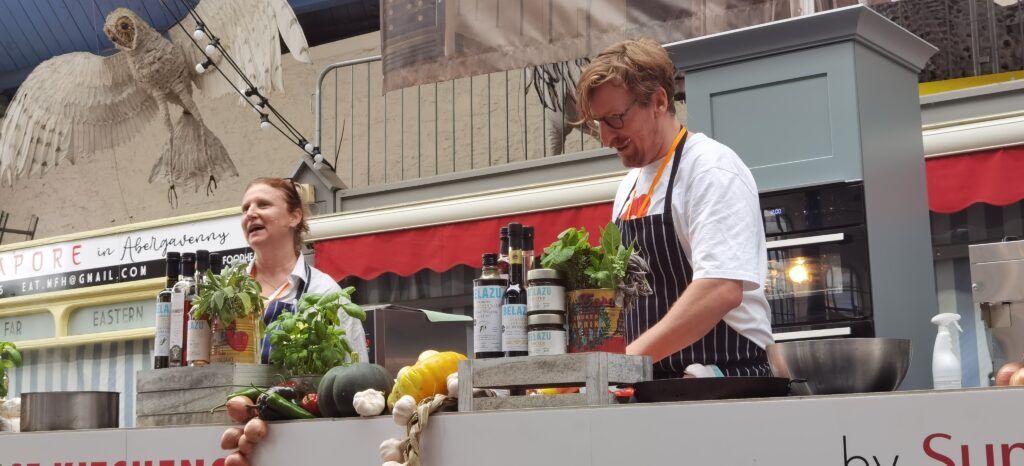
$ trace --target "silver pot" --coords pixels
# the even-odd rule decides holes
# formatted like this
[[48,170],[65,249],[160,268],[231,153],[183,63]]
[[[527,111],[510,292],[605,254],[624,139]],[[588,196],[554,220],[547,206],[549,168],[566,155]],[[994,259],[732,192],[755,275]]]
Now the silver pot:
[[21,394],[21,422],[20,427],[22,432],[40,431],[115,428],[119,428],[119,392],[79,391],[73,392],[48,392],[26,393]]

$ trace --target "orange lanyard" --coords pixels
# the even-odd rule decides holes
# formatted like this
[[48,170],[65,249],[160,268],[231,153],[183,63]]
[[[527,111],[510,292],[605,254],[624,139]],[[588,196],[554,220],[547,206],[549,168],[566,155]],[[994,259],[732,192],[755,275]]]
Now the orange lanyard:
[[[635,219],[640,212],[645,212],[649,205],[654,191],[665,169],[674,157],[677,146],[686,134],[686,128],[684,125],[677,135],[672,145],[663,160],[647,192],[646,198],[638,210],[627,209],[627,219]],[[631,205],[636,189],[636,180],[633,187],[627,200]],[[639,180],[639,174],[637,180]]]
[[[280,298],[290,287],[290,275],[289,278],[270,298],[266,298],[268,302],[276,300]],[[257,272],[255,263],[254,262],[250,272],[250,277],[256,279],[256,272]]]

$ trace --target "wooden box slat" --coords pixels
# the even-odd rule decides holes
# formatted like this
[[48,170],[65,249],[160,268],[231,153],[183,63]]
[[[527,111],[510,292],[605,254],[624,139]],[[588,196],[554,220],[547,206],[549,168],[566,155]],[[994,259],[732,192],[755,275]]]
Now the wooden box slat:
[[[609,384],[632,383],[653,379],[653,368],[648,357],[595,352],[559,355],[533,356],[460,361],[459,366],[459,410],[464,412],[499,409],[606,405],[615,402],[608,392]],[[484,388],[520,390],[539,388],[566,387],[586,387],[586,394],[570,394],[472,398],[473,388]]]
[[224,402],[229,394],[250,385],[265,387],[279,383],[284,379],[279,371],[270,366],[257,364],[213,364],[201,367],[185,367],[138,371],[137,376],[136,407],[136,425],[141,426],[153,426],[219,424],[232,422],[224,412],[209,413],[210,409]]

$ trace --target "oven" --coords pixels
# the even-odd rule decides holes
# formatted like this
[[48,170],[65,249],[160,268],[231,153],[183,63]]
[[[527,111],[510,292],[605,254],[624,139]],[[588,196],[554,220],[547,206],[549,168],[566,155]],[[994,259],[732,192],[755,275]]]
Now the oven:
[[874,333],[867,235],[865,220],[863,184],[858,182],[826,185],[762,194],[760,198],[767,242],[768,270],[764,291],[770,305],[773,330],[777,341],[833,337],[873,337]]

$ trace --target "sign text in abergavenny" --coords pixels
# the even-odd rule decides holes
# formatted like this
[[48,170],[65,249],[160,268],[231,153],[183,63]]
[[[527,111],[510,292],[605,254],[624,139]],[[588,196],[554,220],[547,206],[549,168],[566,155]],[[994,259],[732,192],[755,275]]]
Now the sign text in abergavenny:
[[166,251],[189,252],[204,249],[223,254],[227,262],[250,259],[251,255],[242,233],[238,215],[218,218],[52,244],[0,252],[0,299],[4,298],[133,281],[165,276],[164,258]]

